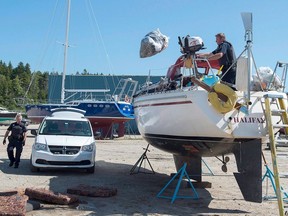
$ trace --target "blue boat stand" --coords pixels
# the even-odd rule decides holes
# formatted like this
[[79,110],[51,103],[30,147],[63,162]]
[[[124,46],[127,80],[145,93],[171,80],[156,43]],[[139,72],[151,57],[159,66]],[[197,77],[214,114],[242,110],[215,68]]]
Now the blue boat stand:
[[[158,198],[164,198],[171,199],[171,203],[175,203],[174,202],[177,198],[181,198],[183,199],[188,198],[193,199],[197,199],[199,198],[198,194],[195,189],[186,171],[187,163],[184,163],[184,164],[180,170],[178,171],[176,175],[174,175],[171,179],[163,188],[157,195]],[[194,196],[179,196],[177,195],[180,187],[181,182],[185,174],[186,179],[187,178],[190,185],[194,194]],[[176,188],[172,197],[168,196],[165,196],[161,195],[169,185],[179,174],[180,176],[180,177],[177,184]]]
[[[269,179],[271,183],[275,194],[275,196],[269,196],[267,195],[267,191],[266,189],[266,194],[263,198],[264,200],[273,199],[277,198],[276,193],[277,195],[276,191],[276,187],[275,184],[274,175],[273,173],[269,168],[267,164],[263,165],[266,167],[266,171],[262,178],[262,184],[265,178],[267,178],[267,182]],[[288,200],[284,200],[288,198],[288,193],[284,190],[282,186],[281,185],[281,190],[284,196],[283,195],[283,200],[286,201]]]
[[204,174],[210,175],[214,176],[214,173],[213,172],[208,165],[203,159],[201,159],[202,161],[209,171],[209,173],[207,173],[201,172]]

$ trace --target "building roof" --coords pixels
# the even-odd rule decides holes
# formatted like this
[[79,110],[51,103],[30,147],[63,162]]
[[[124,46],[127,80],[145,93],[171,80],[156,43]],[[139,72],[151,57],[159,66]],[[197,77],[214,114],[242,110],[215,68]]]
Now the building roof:
[[[147,81],[147,76],[135,75],[130,76],[128,75],[117,76],[113,75],[65,75],[65,89],[95,89],[93,90],[100,89],[110,89],[109,93],[102,93],[103,100],[105,100],[105,97],[108,95],[112,96],[113,92],[114,92],[117,85],[121,79],[131,78],[134,80],[138,81],[138,85],[137,90]],[[49,75],[48,92],[48,103],[60,103],[61,93],[62,75]],[[89,99],[90,95],[92,98],[92,92],[91,94],[80,92],[70,97],[68,101],[72,100],[76,100],[80,98],[82,99],[84,98]],[[150,82],[157,82],[160,80],[161,76],[150,76]],[[69,93],[66,93],[66,96],[73,95]],[[99,96],[102,96],[99,94],[98,92]]]

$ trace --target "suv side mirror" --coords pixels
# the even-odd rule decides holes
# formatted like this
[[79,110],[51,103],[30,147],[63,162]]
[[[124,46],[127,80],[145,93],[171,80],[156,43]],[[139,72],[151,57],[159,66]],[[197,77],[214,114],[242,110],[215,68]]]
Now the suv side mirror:
[[36,136],[37,134],[37,130],[35,129],[31,129],[31,134]]

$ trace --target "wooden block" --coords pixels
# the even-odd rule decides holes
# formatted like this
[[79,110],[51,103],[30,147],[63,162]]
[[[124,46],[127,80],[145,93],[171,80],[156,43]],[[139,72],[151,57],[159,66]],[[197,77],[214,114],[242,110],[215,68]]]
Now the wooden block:
[[0,192],[0,196],[10,196],[18,194],[18,191],[14,190],[16,191],[8,191]]
[[79,201],[77,197],[74,196],[57,193],[54,192],[50,190],[39,188],[26,188],[25,193],[31,199],[33,199],[43,201],[47,203],[57,204],[64,205],[68,205]]
[[[196,188],[211,188],[212,187],[212,183],[211,182],[203,181],[200,182],[192,181],[193,186]],[[188,181],[187,183],[187,187],[190,187],[190,185]]]

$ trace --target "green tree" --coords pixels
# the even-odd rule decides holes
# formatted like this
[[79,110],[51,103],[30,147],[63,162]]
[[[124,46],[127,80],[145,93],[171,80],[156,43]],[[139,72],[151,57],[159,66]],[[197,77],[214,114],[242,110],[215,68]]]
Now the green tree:
[[24,93],[21,83],[21,81],[17,75],[16,78],[12,81],[13,85],[11,85],[11,89],[13,92],[13,97],[20,97],[24,95]]
[[89,72],[85,69],[84,69],[81,75],[89,75]]

